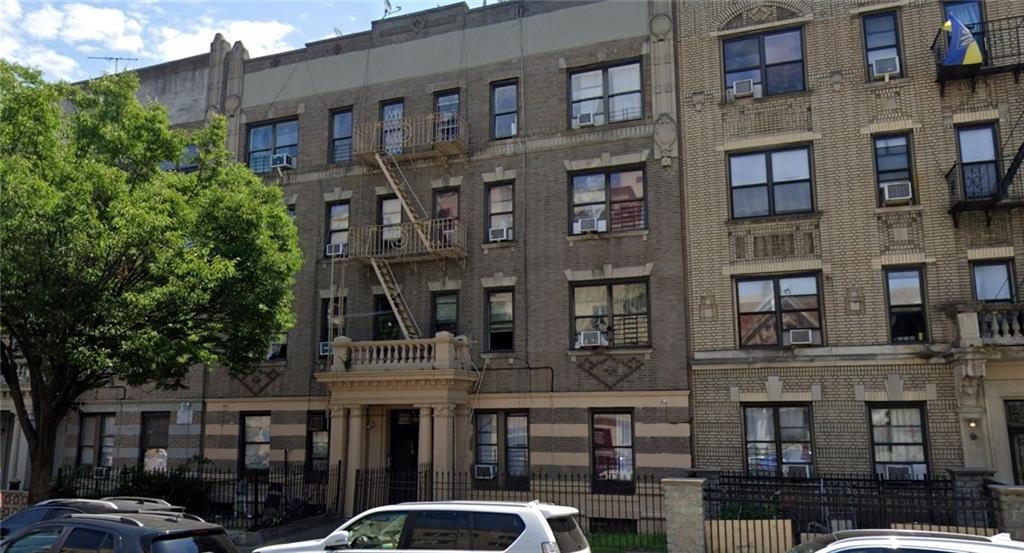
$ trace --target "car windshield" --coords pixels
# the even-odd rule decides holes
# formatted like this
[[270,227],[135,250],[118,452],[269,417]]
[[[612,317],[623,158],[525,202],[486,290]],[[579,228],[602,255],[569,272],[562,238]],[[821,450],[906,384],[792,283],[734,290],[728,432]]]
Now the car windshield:
[[0,535],[5,536],[11,535],[30,525],[40,521],[46,516],[48,510],[44,508],[35,508],[16,513],[0,521]]
[[191,535],[175,535],[164,538],[159,538],[153,541],[150,548],[150,553],[237,553],[236,549],[223,532],[213,534]]
[[574,518],[570,517],[548,518],[548,523],[554,534],[558,548],[561,553],[572,553],[586,549],[588,547],[588,543],[586,539]]

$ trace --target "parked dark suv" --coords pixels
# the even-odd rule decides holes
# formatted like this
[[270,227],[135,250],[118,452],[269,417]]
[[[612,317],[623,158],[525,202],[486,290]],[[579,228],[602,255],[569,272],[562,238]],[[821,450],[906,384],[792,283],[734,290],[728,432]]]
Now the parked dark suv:
[[0,548],[1,553],[238,553],[221,526],[204,522],[196,517],[180,513],[156,512],[139,512],[141,513],[74,514],[52,519],[32,525],[11,536]]
[[53,519],[61,516],[73,514],[124,513],[131,513],[143,511],[155,511],[182,512],[184,508],[172,506],[164,500],[150,498],[138,497],[115,496],[97,500],[87,499],[53,499],[44,501],[9,516],[0,522],[0,538],[5,538],[32,524]]

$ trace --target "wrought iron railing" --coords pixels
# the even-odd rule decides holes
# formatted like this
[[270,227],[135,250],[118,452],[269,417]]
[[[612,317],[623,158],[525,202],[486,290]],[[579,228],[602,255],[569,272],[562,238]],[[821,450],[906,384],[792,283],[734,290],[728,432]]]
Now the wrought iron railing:
[[945,174],[950,197],[950,209],[956,211],[968,210],[972,203],[985,208],[993,207],[997,201],[1012,203],[1024,202],[1024,171],[1018,171],[1011,176],[1004,195],[999,198],[1000,184],[1006,175],[1002,171],[1012,165],[1015,160],[1011,157],[1006,157],[997,162],[961,164],[956,162]]
[[426,256],[457,257],[465,256],[466,230],[458,219],[449,218],[407,222],[394,225],[379,225],[356,227],[350,230],[347,256],[353,258],[383,258],[394,260],[405,258],[415,259]]
[[447,155],[463,153],[467,150],[469,140],[468,135],[469,126],[465,118],[457,114],[446,112],[440,112],[408,117],[401,119],[381,121],[357,125],[354,130],[355,145],[354,149],[357,156],[370,162],[375,163],[371,156],[376,153],[389,153],[397,158],[410,155],[416,155],[431,152]]
[[1024,15],[990,20],[968,26],[978,42],[985,62],[980,66],[966,68],[962,66],[948,66],[944,64],[949,47],[950,33],[944,30],[938,30],[931,46],[938,72],[939,80],[968,77],[978,72],[1020,71],[1024,66]]

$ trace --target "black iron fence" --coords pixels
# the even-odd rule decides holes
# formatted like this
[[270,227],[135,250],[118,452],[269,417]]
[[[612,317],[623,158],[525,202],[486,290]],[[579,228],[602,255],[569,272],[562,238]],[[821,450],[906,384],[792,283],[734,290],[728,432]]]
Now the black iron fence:
[[576,507],[580,511],[579,524],[587,535],[594,553],[621,553],[625,551],[666,551],[665,522],[662,507],[662,490],[659,478],[639,474],[630,482],[609,482],[595,479],[589,473],[534,473],[526,477],[509,479],[499,474],[494,479],[478,478],[469,473],[424,470],[401,472],[385,469],[358,470],[355,485],[356,512],[383,505],[407,501],[435,501],[466,500],[523,502],[536,500],[542,502]]
[[828,532],[858,529],[905,529],[955,532],[980,535],[995,535],[997,503],[982,479],[961,480],[935,477],[923,480],[883,480],[870,475],[834,475],[809,478],[786,478],[771,476],[751,476],[744,473],[722,473],[707,480],[704,487],[705,515],[705,531],[708,553],[724,553],[741,550],[751,553],[783,553],[792,547]]
[[64,467],[58,473],[52,496],[63,497],[98,498],[117,495],[155,497],[183,507],[189,512],[232,529],[253,529],[270,527],[329,512],[341,512],[341,467],[308,467],[303,464],[278,465],[267,470],[241,472],[202,465],[196,466],[189,465],[169,470],[146,471],[139,466],[99,467]]

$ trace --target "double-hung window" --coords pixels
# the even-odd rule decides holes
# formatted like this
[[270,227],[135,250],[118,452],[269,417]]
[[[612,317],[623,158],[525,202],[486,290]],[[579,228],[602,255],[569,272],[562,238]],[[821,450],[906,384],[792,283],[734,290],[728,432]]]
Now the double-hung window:
[[809,212],[813,211],[813,201],[809,147],[731,155],[729,159],[732,217],[736,219]]
[[350,204],[346,202],[328,204],[327,209],[327,224],[325,245],[325,256],[329,257],[336,256],[344,256],[348,255],[348,243],[350,220]]
[[[575,286],[572,291],[574,303],[572,344],[575,349],[598,345],[602,346],[625,347],[646,346],[650,344],[650,304],[648,294],[648,282],[642,281],[592,285]],[[597,333],[598,340],[589,337],[586,333]]]
[[508,289],[502,290],[488,290],[487,295],[487,351],[510,351],[514,349],[513,291]]
[[112,467],[115,459],[115,443],[117,435],[117,424],[114,414],[82,414],[80,424],[78,459],[78,466],[105,467]]
[[496,140],[513,137],[518,134],[518,81],[513,80],[491,83],[492,138]]
[[927,329],[924,302],[922,272],[921,268],[900,268],[886,270],[886,283],[888,299],[889,315],[890,338],[893,343],[925,342],[927,338]]
[[514,239],[514,200],[512,183],[495,183],[488,186],[487,225],[487,241],[491,242],[500,241],[508,241]]
[[631,487],[634,481],[634,454],[632,412],[593,412],[591,416],[591,443],[594,486],[609,492],[623,486],[622,492]]
[[458,311],[458,293],[454,292],[440,292],[433,294],[432,298],[433,302],[433,311],[432,330],[434,335],[443,331],[458,335],[457,315]]
[[345,109],[332,113],[331,140],[331,148],[330,157],[331,163],[341,163],[351,161],[353,142],[352,143],[353,131],[353,114],[351,109]]
[[755,97],[805,90],[802,29],[794,28],[779,31],[745,36],[724,41],[723,46],[726,98],[730,101],[737,97],[747,95]]
[[[520,489],[528,485],[530,464],[529,457],[529,444],[528,413],[522,412],[503,413],[489,412],[476,413],[474,424],[475,432],[475,465],[491,468],[489,475],[486,469],[474,471],[478,483],[489,482],[496,486],[502,481],[507,489]],[[503,443],[503,453],[500,449]]]
[[570,124],[573,129],[639,119],[643,117],[642,81],[639,61],[597,69],[575,72],[570,77]]
[[642,229],[646,227],[645,175],[642,169],[629,169],[594,173],[576,174],[572,176],[572,215],[571,234]]
[[899,44],[898,18],[896,10],[865,15],[862,20],[863,24],[865,50],[869,79],[874,80],[890,77],[900,77],[903,73],[901,54]]
[[792,477],[810,477],[812,465],[810,409],[807,405],[783,405],[779,406],[758,405],[744,407],[744,427],[747,470],[752,473],[776,475]]
[[505,461],[508,487],[515,487],[528,486],[530,471],[529,446],[529,421],[527,413],[508,413],[505,419]]
[[439,142],[443,142],[455,140],[459,137],[459,115],[460,97],[459,90],[452,90],[439,93],[435,96],[435,140]]
[[983,54],[983,58],[987,59],[986,51],[987,47],[985,37],[985,28],[982,2],[979,0],[953,0],[943,2],[943,21],[947,21],[954,17],[960,22],[969,30],[970,30]]
[[329,432],[326,411],[308,411],[307,416],[306,454],[305,463],[307,471],[326,471],[329,467]]
[[249,127],[249,137],[248,164],[251,170],[256,173],[263,173],[271,170],[271,159],[273,155],[286,154],[296,157],[298,153],[298,120],[290,120],[274,123],[257,125]]
[[879,477],[887,479],[925,479],[928,473],[925,434],[924,411],[922,405],[906,404],[883,405],[869,406],[869,417],[871,426],[874,466],[875,472]]
[[477,413],[475,423],[475,464],[492,467],[493,474],[497,475],[499,455],[498,449],[499,445],[498,413]]
[[242,424],[240,439],[240,447],[242,455],[241,462],[241,468],[246,471],[257,471],[270,470],[271,417],[269,414],[241,414]]
[[912,173],[910,157],[910,135],[876,136],[873,141],[875,162],[876,180],[878,188],[879,205],[883,205],[911,202],[914,196],[912,180]]
[[433,215],[434,219],[459,219],[459,189],[445,189],[443,190],[436,190],[433,197],[434,203]]
[[169,412],[143,412],[141,418],[140,447],[140,457],[145,471],[166,471],[168,467],[168,452]]
[[1012,268],[1012,262],[1008,260],[977,262],[972,264],[972,275],[975,300],[985,302],[1010,302],[1014,301],[1015,286]]
[[998,149],[995,126],[991,124],[977,126],[963,127],[957,128],[957,135],[961,167],[961,174],[963,189],[962,193],[965,199],[979,199],[992,197],[997,191],[999,182],[999,174],[997,153]]
[[741,347],[807,345],[822,345],[821,301],[817,274],[742,279],[736,281],[738,313],[739,341]]

